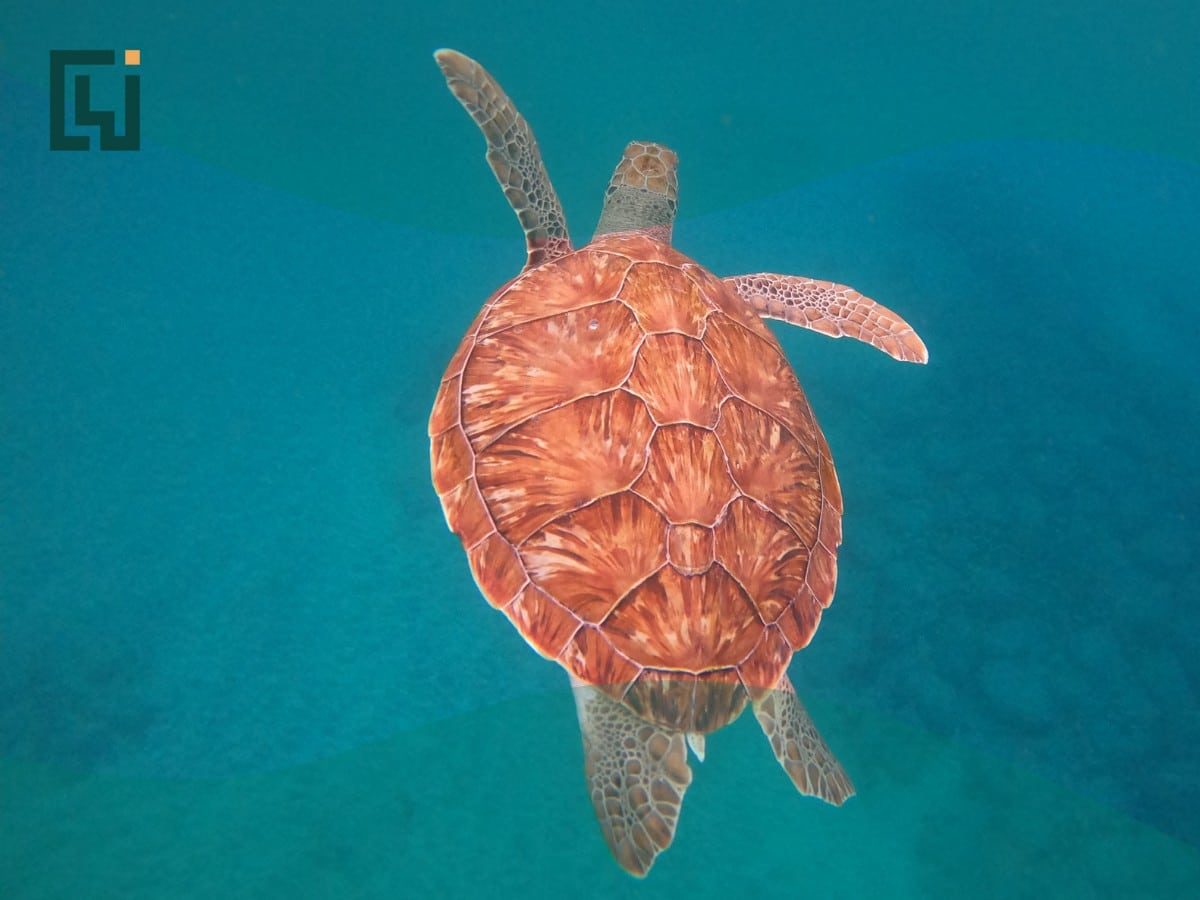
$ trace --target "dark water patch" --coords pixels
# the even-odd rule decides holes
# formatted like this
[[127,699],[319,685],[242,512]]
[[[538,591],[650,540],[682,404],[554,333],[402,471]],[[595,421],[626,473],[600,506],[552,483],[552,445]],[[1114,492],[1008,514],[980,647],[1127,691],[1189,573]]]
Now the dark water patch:
[[0,812],[0,876],[7,898],[94,897],[361,896],[513,897],[535,895],[591,897],[794,897],[798,889],[816,896],[959,897],[967,884],[973,896],[1182,896],[1200,875],[1200,857],[1194,849],[1022,770],[887,719],[809,699],[811,712],[855,779],[860,794],[838,810],[796,794],[749,717],[710,738],[706,763],[693,763],[694,781],[686,796],[677,838],[644,883],[631,880],[609,858],[587,800],[572,699],[564,692],[508,702],[312,764],[269,774],[187,781],[73,775],[57,769],[7,761],[0,764],[6,801]]

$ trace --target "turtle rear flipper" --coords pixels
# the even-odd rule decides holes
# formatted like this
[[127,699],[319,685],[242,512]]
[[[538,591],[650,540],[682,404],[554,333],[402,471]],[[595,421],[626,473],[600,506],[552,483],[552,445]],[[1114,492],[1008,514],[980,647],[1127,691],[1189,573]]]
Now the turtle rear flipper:
[[674,836],[683,797],[692,779],[684,733],[665,729],[641,719],[622,704],[600,690],[571,677],[584,745],[585,771],[594,809],[605,839],[616,861],[631,875],[645,877],[658,854],[669,846]]
[[488,144],[487,159],[525,231],[528,256],[525,268],[529,269],[566,254],[572,250],[562,207],[544,166],[534,135],[526,121],[492,76],[474,60],[454,50],[442,49],[434,54],[450,89],[483,132]]
[[779,762],[800,792],[839,806],[854,793],[854,788],[842,767],[820,735],[786,675],[775,689],[766,692],[753,703],[754,712]]

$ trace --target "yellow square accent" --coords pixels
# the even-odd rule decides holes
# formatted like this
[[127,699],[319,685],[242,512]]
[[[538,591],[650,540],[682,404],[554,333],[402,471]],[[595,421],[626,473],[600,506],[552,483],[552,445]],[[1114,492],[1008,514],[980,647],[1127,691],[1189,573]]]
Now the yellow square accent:
[[126,49],[124,52],[124,64],[127,66],[136,66],[140,65],[140,49]]

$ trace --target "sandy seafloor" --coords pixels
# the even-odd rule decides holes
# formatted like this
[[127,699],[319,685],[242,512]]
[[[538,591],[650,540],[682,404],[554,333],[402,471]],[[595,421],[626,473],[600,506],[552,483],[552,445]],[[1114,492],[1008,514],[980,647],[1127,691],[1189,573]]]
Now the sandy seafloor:
[[[1195,248],[1200,245],[1200,148],[1188,145],[1191,124],[1129,137],[984,128],[812,164],[783,185],[772,165],[741,196],[686,154],[703,140],[664,99],[664,126],[684,158],[677,246],[720,274],[777,269],[848,282],[903,314],[930,346],[929,367],[900,366],[867,346],[777,326],[835,454],[847,506],[837,600],[791,675],[860,793],[840,810],[795,795],[749,716],[709,739],[673,846],[640,884],[609,861],[584,792],[575,711],[561,670],[538,657],[479,596],[429,484],[425,420],[441,371],[480,302],[522,262],[521,237],[482,163],[482,147],[425,60],[405,129],[386,124],[395,153],[331,158],[326,182],[289,156],[274,173],[256,155],[254,126],[238,125],[247,149],[226,159],[176,120],[137,154],[48,153],[41,49],[60,40],[52,24],[20,20],[38,39],[10,39],[0,69],[0,895],[6,898],[311,897],[1185,897],[1200,887],[1200,632],[1196,625],[1200,444]],[[545,119],[577,236],[586,236],[623,139],[620,115],[595,109],[607,146],[574,157],[555,91],[537,94],[536,64],[497,52]],[[435,152],[394,142],[429,126],[459,131]],[[448,43],[426,17],[400,48]],[[732,118],[778,115],[763,98],[747,98]],[[1154,20],[1169,55],[1196,43]],[[276,94],[281,122],[304,108],[291,94]],[[154,22],[182,48],[189,32],[168,18]],[[1124,102],[1111,84],[1078,103]],[[237,42],[262,21],[229,16]],[[653,122],[653,104],[640,97],[630,122]],[[64,25],[62,41],[78,47],[88,30]]]

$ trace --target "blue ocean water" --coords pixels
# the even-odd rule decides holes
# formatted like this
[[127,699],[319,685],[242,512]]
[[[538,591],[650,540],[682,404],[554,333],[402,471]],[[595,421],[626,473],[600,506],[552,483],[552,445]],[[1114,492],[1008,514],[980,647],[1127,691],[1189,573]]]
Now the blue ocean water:
[[[1090,22],[1086,5],[1006,17],[931,4],[889,16],[880,3],[791,13],[764,5],[743,21],[666,5],[629,26],[632,7],[536,17],[529,10],[302,8],[283,18],[263,5],[181,14],[126,1],[98,14],[67,6],[4,12],[0,72],[0,894],[6,897],[453,896],[681,896],[1188,896],[1200,882],[1200,637],[1190,605],[1197,588],[1200,370],[1192,295],[1200,206],[1196,13],[1180,4]],[[426,418],[441,371],[482,300],[521,265],[521,237],[482,159],[482,143],[442,85],[428,52],[443,44],[475,54],[506,84],[538,133],[577,237],[588,232],[619,148],[634,136],[672,142],[684,160],[677,246],[718,273],[781,270],[848,282],[906,316],[931,348],[929,367],[902,367],[861,344],[776,327],[834,451],[847,505],[837,600],[791,675],[860,792],[841,810],[795,796],[751,720],[711,737],[672,847],[640,885],[610,863],[584,791],[574,708],[563,678],[480,599],[428,481]],[[54,46],[143,46],[145,147],[137,154],[48,152],[45,53]]]

